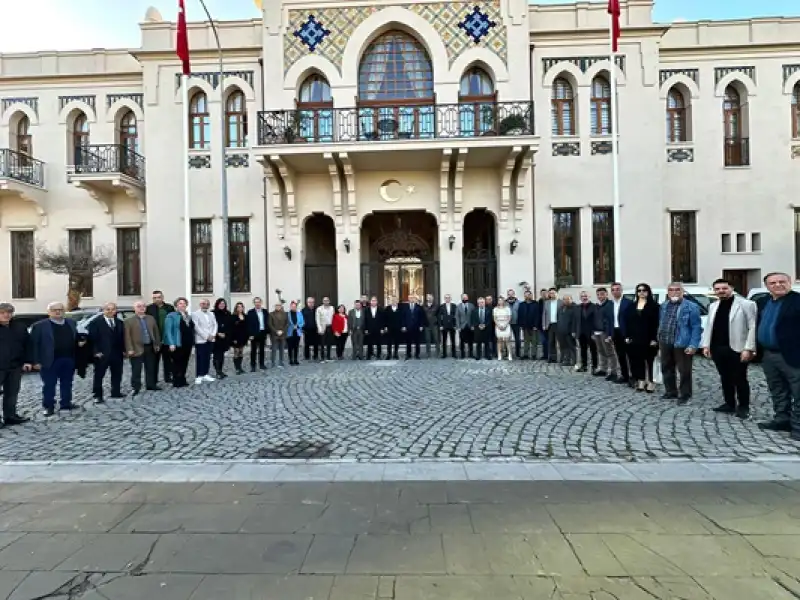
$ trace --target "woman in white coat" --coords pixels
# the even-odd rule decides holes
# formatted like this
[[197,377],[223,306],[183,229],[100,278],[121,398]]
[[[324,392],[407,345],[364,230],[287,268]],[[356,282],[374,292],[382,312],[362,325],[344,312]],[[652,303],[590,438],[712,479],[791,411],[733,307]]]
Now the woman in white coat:
[[504,298],[499,297],[497,305],[493,310],[493,318],[495,325],[495,331],[497,343],[497,354],[498,360],[502,360],[503,356],[503,349],[505,348],[509,361],[512,360],[512,355],[510,342],[512,334],[511,326],[512,310],[508,307]]

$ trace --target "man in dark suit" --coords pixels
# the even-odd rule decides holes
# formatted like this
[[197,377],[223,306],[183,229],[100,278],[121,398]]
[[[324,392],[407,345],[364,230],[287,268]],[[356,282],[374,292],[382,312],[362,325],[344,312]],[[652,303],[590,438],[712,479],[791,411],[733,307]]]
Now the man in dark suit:
[[27,328],[24,322],[13,319],[14,307],[9,303],[0,303],[0,394],[2,401],[3,420],[0,427],[24,424],[31,419],[17,414],[17,402],[22,380],[23,372],[29,372],[32,366],[30,355],[31,347]]
[[[164,294],[159,290],[152,291],[152,298],[153,302],[146,307],[146,314],[150,316],[155,320],[159,331],[163,336],[166,315],[175,311],[174,306],[164,302]],[[163,360],[164,379],[165,383],[172,383],[172,356],[167,346],[161,346],[162,340],[158,340],[159,351],[155,355],[155,368],[157,376],[159,361]]]
[[539,309],[539,322],[538,327],[540,331],[541,335],[539,336],[541,341],[543,352],[541,360],[549,361],[549,344],[548,333],[544,325],[545,306],[550,297],[549,290],[545,289],[541,289],[539,299],[536,301]]
[[610,372],[606,379],[610,381],[628,385],[630,378],[626,339],[627,335],[624,316],[626,312],[632,305],[632,301],[622,296],[622,284],[615,281],[611,286],[611,299],[604,305],[607,341],[612,342],[617,355],[619,368],[619,375]]
[[447,340],[450,339],[451,351],[452,358],[456,358],[456,354],[455,335],[457,323],[457,307],[452,301],[450,294],[446,294],[443,301],[438,310],[438,323],[441,336],[441,358],[447,358]]
[[350,339],[352,350],[352,359],[363,360],[363,350],[365,330],[365,309],[359,299],[354,302],[354,308],[349,311],[348,316],[348,328],[350,335]]
[[364,331],[367,348],[367,360],[373,359],[373,350],[375,350],[377,360],[381,358],[382,337],[384,326],[384,316],[383,309],[378,306],[378,299],[374,295],[369,301],[369,305],[365,310]]
[[475,360],[481,360],[481,358],[491,359],[491,345],[493,324],[492,321],[492,308],[487,306],[484,298],[478,298],[478,305],[473,314],[473,323],[472,327],[476,347]]
[[410,360],[411,356],[412,344],[414,347],[414,359],[420,359],[420,340],[426,321],[426,317],[423,308],[417,304],[417,298],[413,295],[409,295],[406,307],[402,314],[403,315],[402,326],[401,330],[405,336],[406,340],[406,360]]
[[256,360],[258,359],[259,369],[266,370],[265,357],[265,348],[267,336],[269,332],[268,321],[269,315],[263,308],[263,303],[261,298],[257,297],[254,300],[254,307],[248,311],[246,318],[248,332],[251,342],[251,372],[256,372]]
[[93,396],[96,404],[104,403],[103,388],[103,380],[107,371],[110,371],[111,398],[122,398],[121,389],[121,383],[125,353],[124,330],[124,325],[117,317],[117,305],[110,302],[104,305],[102,316],[95,317],[88,327],[88,335],[93,349],[94,357]]
[[522,331],[524,341],[523,345],[522,360],[536,360],[538,355],[539,331],[542,325],[542,321],[541,310],[538,302],[533,299],[531,290],[526,290],[524,294],[524,300],[520,304],[518,310],[518,324]]
[[757,333],[757,354],[762,356],[762,366],[773,403],[774,415],[771,421],[758,423],[760,429],[772,431],[788,431],[792,440],[800,441],[800,294],[791,290],[792,281],[789,275],[782,273],[770,273],[763,279],[770,295],[758,300]]
[[402,331],[403,321],[402,308],[398,305],[396,297],[391,297],[389,306],[384,309],[384,318],[383,323],[384,341],[387,347],[387,360],[398,359],[398,352],[400,341],[403,335]]
[[312,359],[311,351],[313,347],[313,361],[319,360],[320,340],[316,320],[316,306],[314,297],[308,297],[306,301],[306,305],[302,310],[303,322],[303,336],[304,358],[307,362]]

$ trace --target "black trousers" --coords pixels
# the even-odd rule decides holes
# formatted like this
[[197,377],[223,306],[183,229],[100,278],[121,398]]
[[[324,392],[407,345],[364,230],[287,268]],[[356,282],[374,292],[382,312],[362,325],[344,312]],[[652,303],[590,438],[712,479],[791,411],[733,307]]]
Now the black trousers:
[[402,333],[398,331],[394,332],[388,331],[384,337],[384,342],[387,349],[387,359],[394,358],[398,358],[398,352],[402,337]]
[[251,369],[254,369],[258,358],[258,367],[265,368],[265,349],[267,334],[266,336],[266,331],[260,331],[258,334],[254,335],[251,341],[251,350],[250,359]]
[[416,329],[415,329],[405,331],[406,345],[406,359],[410,359],[411,355],[412,345],[414,348],[414,358],[420,358],[420,337],[422,332]]
[[655,358],[658,352],[658,348],[648,344],[632,343],[627,346],[627,351],[630,367],[630,374],[632,378],[637,381],[653,381],[653,368]]
[[587,358],[591,357],[591,367],[593,370],[597,368],[598,361],[597,348],[590,334],[582,334],[579,336],[580,356],[580,364],[583,368],[587,367]]
[[22,377],[22,368],[16,368],[14,369],[0,370],[0,388],[2,391],[2,410],[4,419],[17,416],[17,401],[20,390]]
[[163,360],[163,366],[164,380],[166,383],[170,383],[172,379],[172,355],[167,346],[161,346],[160,350],[156,354],[156,373],[158,372],[159,366],[159,362]]
[[455,329],[441,329],[441,345],[442,357],[445,358],[447,357],[447,343],[449,337],[451,350],[451,355],[454,359],[456,356],[456,334]]
[[290,364],[298,363],[300,336],[296,335],[293,335],[289,337],[288,336],[287,341],[288,355]]
[[151,390],[155,389],[157,385],[157,375],[158,363],[157,354],[153,349],[153,345],[145,345],[143,355],[130,358],[131,372],[131,386],[134,391],[140,391],[142,370],[144,367],[145,381],[146,389]]
[[338,336],[334,336],[335,340],[335,350],[337,359],[343,359],[344,351],[348,337],[348,333],[343,333]]
[[491,359],[493,355],[493,350],[492,346],[491,335],[485,335],[482,339],[475,341],[475,358],[479,360],[483,358],[484,359]]
[[617,354],[620,372],[619,374],[622,379],[629,380],[630,378],[629,362],[627,349],[627,345],[620,329],[616,328],[613,333],[612,340]]
[[93,384],[93,395],[99,399],[103,399],[103,381],[107,372],[110,371],[110,379],[111,395],[121,395],[120,391],[123,368],[123,358],[121,357],[111,359],[104,357],[97,359],[94,365]]
[[218,374],[222,372],[224,368],[225,355],[228,349],[227,341],[218,339],[214,342],[214,347],[212,353],[212,363],[215,369]]
[[737,398],[739,409],[749,409],[750,403],[750,387],[747,375],[748,363],[741,361],[740,354],[727,346],[715,347],[711,346],[711,356],[719,374],[725,403],[732,409],[737,408]]
[[311,360],[312,356],[311,351],[313,347],[313,360],[318,360],[319,356],[320,337],[319,334],[315,328],[304,330],[304,358],[306,361]]
[[335,344],[335,337],[332,328],[329,324],[322,335],[321,345],[320,352],[321,358],[324,358],[324,360],[331,360],[331,352],[332,348]]
[[376,351],[376,356],[379,360],[381,357],[381,350],[382,346],[380,333],[375,334],[369,333],[371,334],[367,335],[365,340],[367,347],[367,361],[373,357],[373,351]]
[[186,374],[192,350],[192,346],[181,346],[176,348],[172,355],[173,379],[173,385],[179,386],[183,386],[187,385]]
[[471,359],[474,355],[473,351],[474,341],[474,332],[469,327],[459,330],[459,343],[460,355],[462,359],[466,357],[465,350],[465,344],[468,349],[468,355]]
[[521,327],[517,324],[511,324],[512,335],[514,339],[515,353],[516,358],[521,358],[521,347],[522,343],[521,334]]
[[692,372],[692,365],[693,355],[687,355],[684,348],[677,348],[671,345],[660,343],[659,348],[663,380],[666,394],[679,395],[683,397],[691,397],[693,389]]

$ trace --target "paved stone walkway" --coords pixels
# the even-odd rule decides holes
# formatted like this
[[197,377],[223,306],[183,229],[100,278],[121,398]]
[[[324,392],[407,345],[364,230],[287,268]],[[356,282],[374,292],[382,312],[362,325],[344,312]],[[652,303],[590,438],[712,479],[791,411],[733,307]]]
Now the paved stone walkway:
[[[539,362],[458,361],[433,359],[407,362],[340,362],[271,370],[180,390],[170,389],[95,406],[90,402],[90,379],[76,381],[76,400],[86,409],[47,420],[37,415],[30,424],[0,431],[0,460],[23,460],[325,458],[377,459],[518,457],[537,460],[558,459],[605,461],[633,461],[660,458],[715,458],[748,460],[765,455],[799,455],[800,446],[784,435],[760,432],[754,421],[771,417],[769,399],[761,370],[753,367],[753,419],[746,422],[710,411],[719,401],[718,379],[712,365],[706,360],[696,360],[694,401],[685,407],[583,374]],[[38,413],[40,383],[36,375],[25,378],[20,404],[23,412]]]
[[398,484],[333,483],[145,484],[120,483],[3,485],[0,494],[0,600],[385,600],[790,600],[800,598],[800,511],[797,507],[799,483],[718,484],[476,483],[404,483]]

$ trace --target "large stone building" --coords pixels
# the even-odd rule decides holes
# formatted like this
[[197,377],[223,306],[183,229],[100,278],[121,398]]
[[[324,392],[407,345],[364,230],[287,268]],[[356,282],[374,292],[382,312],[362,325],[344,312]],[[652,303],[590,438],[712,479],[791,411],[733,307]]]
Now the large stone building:
[[[232,299],[273,298],[276,288],[287,298],[328,295],[347,304],[362,292],[380,295],[486,293],[522,284],[587,287],[619,279],[662,284],[671,278],[704,285],[725,272],[744,290],[769,269],[796,273],[800,171],[800,18],[777,18],[719,22],[653,23],[651,0],[623,0],[621,49],[612,67],[608,54],[608,18],[604,3],[533,6],[525,0],[429,1],[421,0],[285,0],[265,3],[263,19],[218,23],[226,70],[220,80],[213,32],[206,23],[189,24],[192,63],[189,148],[193,295],[214,296],[223,293],[223,252],[230,252]],[[184,146],[179,64],[174,51],[176,27],[151,9],[141,27],[140,49],[0,55],[0,296],[29,311],[65,294],[66,278],[35,270],[35,247],[67,245],[76,256],[100,245],[116,248],[117,272],[95,279],[85,292],[95,302],[117,298],[123,305],[159,287],[172,297],[185,292]],[[622,272],[614,274],[611,130],[619,123]],[[223,248],[219,175],[223,154],[230,193],[229,249]],[[609,70],[615,71],[619,87],[618,117],[611,116]]]

